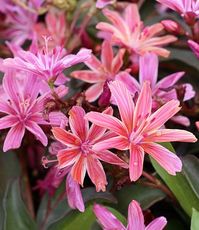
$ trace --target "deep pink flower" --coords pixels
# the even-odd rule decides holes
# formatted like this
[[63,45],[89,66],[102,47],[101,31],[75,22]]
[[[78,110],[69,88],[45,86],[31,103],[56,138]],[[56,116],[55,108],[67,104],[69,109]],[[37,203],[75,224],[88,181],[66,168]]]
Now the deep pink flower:
[[117,1],[115,0],[97,0],[96,7],[100,9],[101,9],[110,4],[113,4]]
[[192,50],[194,54],[195,54],[198,59],[199,59],[199,44],[194,41],[190,40],[188,40],[188,44],[189,46]]
[[[140,92],[143,85],[145,81],[149,81],[151,86],[152,92],[153,101],[152,108],[156,110],[167,102],[173,99],[177,100],[178,99],[176,90],[174,86],[183,76],[185,72],[180,72],[174,73],[163,78],[162,80],[158,81],[158,67],[159,63],[157,55],[151,53],[147,53],[139,58],[139,82],[129,74],[125,72],[118,74],[117,79],[122,81],[133,95],[137,92]],[[185,101],[189,100],[195,96],[195,92],[191,84],[181,84],[185,91],[183,100]],[[190,126],[190,122],[187,117],[179,116],[178,115],[172,118],[176,122],[186,126]]]
[[78,63],[83,62],[89,59],[90,57],[91,51],[87,49],[82,49],[75,55],[72,54],[66,55],[66,51],[62,48],[60,46],[56,46],[53,50],[49,50],[48,43],[49,38],[44,38],[45,40],[45,44],[46,46],[42,49],[44,50],[38,50],[36,54],[33,53],[29,51],[25,51],[21,50],[17,52],[18,56],[13,58],[8,58],[4,60],[4,65],[10,68],[14,68],[17,69],[27,71],[38,76],[43,79],[52,84],[62,72],[63,70],[72,66]]
[[125,50],[124,49],[120,49],[115,57],[114,56],[111,44],[109,42],[105,41],[104,41],[102,45],[101,58],[101,63],[93,54],[92,56],[89,60],[84,63],[92,70],[84,70],[76,71],[72,72],[72,76],[86,82],[90,83],[94,83],[94,85],[93,85],[87,89],[85,93],[86,97],[87,100],[91,102],[96,100],[102,93],[105,82],[115,79],[120,71],[121,66],[122,68],[123,62],[123,58]]
[[156,0],[160,3],[177,12],[183,17],[194,18],[199,16],[199,1],[195,0],[174,0],[176,1],[170,0]]
[[[105,139],[105,140],[109,138],[111,134],[105,134],[106,128],[102,128],[93,124],[89,130],[89,125],[88,121],[84,119],[85,111],[81,107],[77,106],[73,106],[69,113],[69,122],[72,133],[61,128],[53,128],[52,131],[55,138],[67,147],[67,148],[59,151],[57,156],[58,160],[58,164],[59,170],[68,166],[72,166],[71,173],[72,178],[77,182],[83,186],[84,179],[86,172],[87,172],[91,180],[95,185],[97,191],[104,190],[107,183],[106,176],[101,163],[100,164],[100,160],[111,164],[115,164],[123,167],[127,167],[127,164],[114,154],[111,152],[105,149],[102,151],[97,151],[93,150],[96,144]],[[112,111],[109,107],[104,113],[108,114],[112,113]]]
[[0,104],[0,112],[7,115],[0,118],[0,129],[10,128],[8,133],[4,142],[3,150],[4,152],[10,149],[15,149],[20,147],[26,129],[32,133],[42,144],[46,146],[48,141],[45,134],[39,125],[60,125],[60,122],[67,122],[67,118],[60,112],[53,112],[49,114],[49,121],[47,121],[43,118],[44,104],[46,100],[51,97],[48,94],[38,97],[40,84],[37,78],[29,74],[22,77],[24,78],[17,78],[14,72],[8,71],[3,78],[3,82],[4,98],[1,99]]
[[116,12],[105,9],[103,11],[104,14],[112,24],[105,22],[101,22],[97,24],[97,28],[102,31],[106,34],[105,38],[110,38],[111,42],[118,45],[123,46],[129,49],[131,53],[135,53],[139,55],[143,55],[146,52],[150,51],[156,53],[156,54],[164,57],[168,57],[169,51],[161,47],[177,40],[177,38],[171,35],[161,36],[156,36],[165,29],[161,23],[157,23],[151,26],[143,27],[143,23],[140,19],[139,11],[136,4],[129,4],[126,8],[124,12],[123,17]]
[[182,169],[182,164],[180,159],[174,154],[167,149],[156,143],[176,141],[191,142],[196,142],[196,137],[191,133],[187,131],[174,129],[160,129],[165,123],[168,120],[177,113],[180,109],[178,101],[174,100],[169,101],[155,112],[151,113],[152,107],[152,94],[149,82],[145,82],[137,100],[136,105],[134,105],[131,94],[123,83],[119,81],[114,81],[109,84],[113,99],[117,105],[121,116],[121,121],[117,118],[110,115],[98,113],[99,112],[89,112],[86,116],[86,118],[95,124],[109,129],[117,135],[117,136],[98,143],[93,147],[94,150],[103,151],[103,149],[114,148],[124,150],[130,150],[130,157],[129,166],[130,180],[135,181],[140,177],[142,173],[145,152],[149,154],[170,174],[174,175]]
[[144,221],[144,217],[140,206],[138,202],[134,200],[129,204],[128,211],[128,224],[126,228],[108,209],[98,204],[95,204],[93,210],[100,224],[104,230],[161,230],[166,226],[167,222],[166,218],[164,217],[160,217],[153,220],[150,224],[145,227]]

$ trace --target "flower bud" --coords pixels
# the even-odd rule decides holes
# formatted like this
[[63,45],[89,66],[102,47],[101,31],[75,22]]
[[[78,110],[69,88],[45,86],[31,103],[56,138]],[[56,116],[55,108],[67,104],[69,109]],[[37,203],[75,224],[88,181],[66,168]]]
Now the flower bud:
[[77,2],[76,0],[53,0],[53,5],[61,9],[63,9],[67,11],[73,11],[75,9]]
[[172,20],[162,20],[161,23],[164,27],[165,30],[170,33],[177,35],[183,35],[185,32],[183,28],[176,22]]

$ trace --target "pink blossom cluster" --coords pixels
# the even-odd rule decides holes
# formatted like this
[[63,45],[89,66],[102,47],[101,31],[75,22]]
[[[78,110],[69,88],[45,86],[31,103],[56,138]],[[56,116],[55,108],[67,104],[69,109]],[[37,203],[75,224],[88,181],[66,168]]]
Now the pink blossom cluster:
[[[148,155],[170,174],[175,175],[182,170],[181,158],[160,144],[166,142],[197,142],[196,137],[190,132],[185,130],[167,128],[167,121],[174,122],[187,127],[191,124],[188,117],[180,112],[182,104],[194,98],[195,92],[191,84],[179,82],[186,72],[175,72],[160,79],[158,74],[159,62],[159,57],[167,58],[170,54],[166,46],[177,41],[177,36],[180,32],[180,27],[172,21],[160,22],[146,27],[141,19],[137,4],[127,3],[122,9],[117,10],[117,1],[97,1],[97,8],[105,8],[101,11],[106,21],[97,23],[98,38],[102,40],[97,51],[89,40],[85,39],[86,29],[81,33],[81,28],[75,28],[66,19],[64,13],[53,9],[45,13],[45,20],[40,22],[39,11],[43,5],[43,1],[24,1],[25,7],[15,5],[13,1],[5,0],[0,8],[0,12],[6,15],[1,29],[0,36],[4,39],[13,56],[0,61],[0,70],[4,73],[0,93],[0,129],[3,135],[3,151],[22,148],[26,143],[26,137],[32,134],[49,152],[48,156],[44,156],[42,162],[45,167],[53,164],[44,179],[37,182],[37,187],[41,192],[48,191],[52,196],[66,176],[66,195],[70,206],[83,212],[85,207],[81,191],[87,175],[98,191],[106,191],[108,181],[105,166],[114,165],[120,170],[128,170],[129,178],[132,183],[136,181],[142,176],[145,156]],[[144,219],[140,206],[135,200],[129,204],[128,215],[128,224],[126,228],[107,208],[97,204],[94,205],[94,212],[103,229],[134,230],[148,230],[163,229],[167,221],[163,216],[158,218],[145,227]],[[158,0],[158,2],[177,12],[185,19],[188,24],[198,23],[199,7],[199,1],[171,1]],[[73,97],[70,96],[71,82],[76,80],[84,83],[84,90],[79,89],[78,94]],[[74,36],[79,46],[74,48],[68,45],[67,32],[72,36],[71,31],[79,33],[78,39]],[[199,45],[191,36],[188,43],[195,54],[199,58]],[[183,90],[183,94],[179,99],[178,88],[179,84]],[[77,67],[80,62],[83,67]],[[169,35],[167,31],[175,33]],[[47,107],[53,103],[53,107]]]

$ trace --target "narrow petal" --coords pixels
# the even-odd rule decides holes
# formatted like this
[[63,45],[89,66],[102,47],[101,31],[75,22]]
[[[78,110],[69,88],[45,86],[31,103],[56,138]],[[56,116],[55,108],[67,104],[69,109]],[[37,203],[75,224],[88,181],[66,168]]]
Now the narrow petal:
[[139,64],[140,65],[139,78],[140,83],[142,86],[145,81],[149,81],[150,83],[151,88],[154,89],[155,86],[157,81],[158,71],[158,65],[159,61],[158,60],[158,56],[156,54],[152,53],[146,53],[146,54],[140,57]]
[[124,84],[120,81],[115,81],[111,83],[110,82],[109,88],[110,86],[111,93],[113,98],[117,105],[118,106],[122,121],[123,121],[129,132],[131,132],[132,131],[133,119],[134,105],[131,94],[130,93]]
[[182,163],[180,159],[173,153],[167,149],[160,145],[155,143],[145,143],[147,144],[143,144],[142,147],[146,153],[147,153],[153,157],[168,173],[172,175],[176,175],[176,172],[180,172],[182,169]]
[[102,165],[99,160],[98,160],[90,154],[87,157],[87,171],[90,178],[93,183],[96,187],[96,191],[99,192],[100,190],[105,191],[106,189],[107,182],[106,178],[106,174],[105,173]]
[[105,65],[106,69],[111,71],[111,69],[113,58],[113,52],[112,48],[111,43],[105,40],[102,45],[101,58],[102,63],[104,67]]
[[64,149],[59,151],[57,155],[58,162],[58,166],[61,170],[63,168],[71,165],[78,161],[78,160],[80,157],[80,150],[77,148],[71,148],[67,149]]
[[54,112],[50,112],[49,115],[49,119],[51,126],[57,126],[66,127],[68,123],[68,119],[62,112],[56,111],[52,111]]
[[74,209],[78,208],[77,209],[81,212],[84,212],[85,210],[85,208],[82,195],[81,192],[79,184],[73,180],[70,174],[71,173],[69,173],[66,180],[66,187],[67,199],[70,207]]
[[18,124],[12,127],[9,131],[5,139],[3,147],[3,151],[5,152],[9,150],[10,149],[16,149],[20,147],[25,131],[25,129],[23,125],[19,123]]
[[114,137],[98,142],[97,143],[93,145],[93,150],[96,151],[101,151],[106,150],[112,148],[118,149],[120,150],[124,150],[128,149],[129,145],[129,142],[127,138],[121,136],[118,136]]
[[15,110],[10,106],[12,105],[10,105],[6,102],[2,100],[0,102],[0,112],[8,114],[14,114],[12,115],[16,114]]
[[120,120],[112,116],[107,114],[103,114],[98,112],[90,112],[86,114],[85,118],[97,125],[111,130],[112,131],[118,134],[123,136],[127,136],[127,132],[126,128]]
[[3,129],[4,129],[15,126],[16,124],[17,122],[18,124],[18,120],[15,116],[9,115],[6,116],[1,118],[0,119],[0,130]]
[[70,127],[73,133],[79,137],[83,142],[87,137],[89,126],[88,121],[84,119],[85,113],[84,109],[82,107],[78,106],[73,106],[71,110],[69,112],[69,121]]
[[73,77],[89,83],[97,83],[103,81],[104,81],[104,80],[100,73],[97,73],[90,70],[81,70],[79,71],[75,71],[71,73],[72,78]]
[[80,156],[80,157],[77,162],[73,165],[71,172],[71,174],[72,178],[82,186],[83,186],[83,184],[86,172],[87,165],[86,158],[84,156]]
[[103,88],[104,82],[100,83],[97,83],[91,86],[86,90],[85,94],[86,98],[89,102],[93,102],[94,101],[102,94],[103,90]]
[[167,221],[165,217],[160,217],[158,218],[157,218],[150,223],[145,229],[146,230],[163,230],[167,223]]
[[102,229],[113,229],[124,230],[126,229],[122,223],[106,208],[98,204],[95,204],[93,208],[93,211],[102,227],[104,228]]
[[131,181],[135,181],[139,179],[139,178],[142,174],[143,169],[144,155],[144,150],[140,147],[135,145],[131,145],[130,148],[130,156],[129,169],[130,177]]
[[148,130],[153,130],[158,129],[162,126],[172,117],[180,110],[179,103],[179,101],[175,100],[171,100],[164,105],[151,115],[149,119],[149,124],[146,128],[146,133],[147,131]]
[[134,200],[130,203],[130,204],[128,208],[128,225],[127,230],[135,230],[133,229],[137,230],[140,229],[138,230],[143,230],[145,229],[144,222],[144,216],[143,216],[141,208],[138,202]]
[[185,142],[196,142],[197,140],[197,138],[190,132],[184,130],[172,129],[161,129],[151,134],[145,138],[144,137],[144,142],[172,142],[176,141]]
[[[93,144],[99,139],[104,136],[104,134],[106,130],[106,128],[101,127],[94,124],[93,123],[89,130],[88,136],[88,140],[89,139],[91,144]],[[107,114],[112,115],[113,113],[113,111],[112,107],[108,107],[107,109],[102,112],[105,114]]]
[[125,51],[125,49],[120,49],[117,54],[114,58],[112,62],[112,72],[116,74],[117,73],[119,72],[123,64],[123,58]]
[[105,151],[95,152],[98,159],[99,159],[107,163],[116,165],[120,166],[124,168],[128,168],[128,164],[126,163],[122,160],[115,154],[107,150],[103,150]]
[[26,121],[25,126],[36,138],[37,139],[45,146],[47,146],[48,141],[47,137],[43,131],[38,124],[32,121]]
[[176,72],[178,73],[174,73],[165,77],[157,83],[156,88],[157,89],[163,89],[171,87],[179,80],[184,76],[185,72]]
[[60,141],[62,144],[73,147],[75,146],[79,146],[81,142],[79,138],[75,135],[67,131],[62,128],[57,127],[53,127],[52,130],[52,132],[56,140]]
[[[124,14],[125,21],[132,32],[134,30],[135,26],[139,25],[140,21],[140,16],[139,11],[137,5],[138,4],[129,4],[126,8]],[[132,19],[133,17],[133,21]]]
[[189,127],[190,125],[190,121],[188,117],[181,115],[177,115],[173,117],[169,120],[171,120],[176,123],[182,125],[186,127]]
[[152,103],[152,94],[150,85],[148,81],[145,81],[142,87],[140,94],[136,103],[134,115],[133,125],[133,129],[135,129],[135,130],[139,127],[141,123],[145,121],[151,113]]

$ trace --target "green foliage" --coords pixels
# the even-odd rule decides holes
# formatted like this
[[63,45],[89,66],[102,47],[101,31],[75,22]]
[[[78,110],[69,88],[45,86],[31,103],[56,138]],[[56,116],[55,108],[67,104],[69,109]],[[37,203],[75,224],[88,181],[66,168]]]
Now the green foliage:
[[194,209],[193,208],[191,223],[191,230],[198,230],[199,228],[199,212]]

